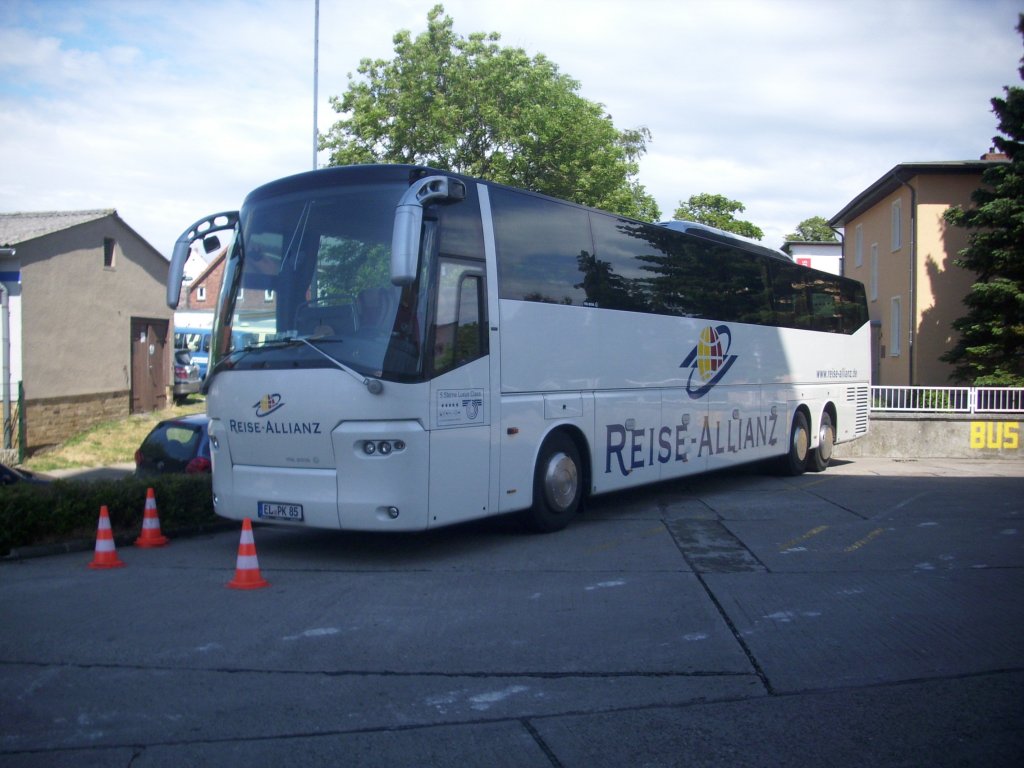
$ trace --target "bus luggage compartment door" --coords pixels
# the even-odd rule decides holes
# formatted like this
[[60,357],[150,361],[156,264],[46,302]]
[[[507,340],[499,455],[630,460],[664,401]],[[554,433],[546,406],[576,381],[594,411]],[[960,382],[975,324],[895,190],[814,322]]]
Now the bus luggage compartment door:
[[697,453],[707,457],[707,470],[714,470],[760,459],[769,454],[767,423],[762,412],[760,387],[755,386],[717,387],[710,396],[708,417],[697,435]]
[[596,440],[604,441],[594,465],[594,490],[599,493],[617,490],[660,480],[665,457],[659,442],[662,413],[662,391],[654,389],[605,392],[597,392],[594,397],[597,429]]

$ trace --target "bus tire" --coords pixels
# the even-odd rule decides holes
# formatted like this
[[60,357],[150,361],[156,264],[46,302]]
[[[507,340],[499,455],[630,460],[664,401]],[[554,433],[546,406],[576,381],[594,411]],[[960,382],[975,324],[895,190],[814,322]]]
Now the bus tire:
[[805,471],[810,450],[810,431],[807,418],[803,410],[797,410],[794,416],[790,434],[788,453],[783,458],[783,470],[785,474],[793,476],[800,475]]
[[810,452],[807,466],[809,470],[816,472],[824,471],[828,467],[832,457],[835,438],[835,430],[829,411],[824,411],[821,416],[821,421],[819,431],[819,446]]
[[535,532],[547,533],[563,530],[579,510],[583,491],[582,484],[583,474],[577,445],[565,434],[557,432],[547,438],[541,448],[534,474],[533,505],[523,513],[523,520],[527,528]]

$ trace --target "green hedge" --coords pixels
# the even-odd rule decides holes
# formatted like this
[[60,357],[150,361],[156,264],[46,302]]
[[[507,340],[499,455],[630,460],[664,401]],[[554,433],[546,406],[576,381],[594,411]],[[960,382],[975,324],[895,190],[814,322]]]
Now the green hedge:
[[210,475],[164,475],[145,479],[130,477],[118,480],[94,481],[63,480],[44,485],[21,483],[0,488],[0,556],[6,555],[14,548],[95,538],[101,505],[107,506],[114,535],[118,541],[129,535],[133,540],[140,533],[148,487],[154,488],[162,534],[171,534],[177,529],[194,528],[219,521],[213,511]]

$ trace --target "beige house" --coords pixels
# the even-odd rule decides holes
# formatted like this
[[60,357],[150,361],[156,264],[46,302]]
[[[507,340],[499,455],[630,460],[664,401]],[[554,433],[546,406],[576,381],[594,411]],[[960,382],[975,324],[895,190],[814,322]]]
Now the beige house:
[[981,186],[982,172],[993,163],[1007,162],[1004,155],[988,154],[977,161],[908,163],[898,164],[852,200],[828,222],[831,226],[844,229],[843,254],[844,274],[865,284],[873,330],[873,385],[949,386],[953,367],[939,359],[957,340],[951,323],[967,312],[963,300],[976,276],[952,263],[968,242],[968,231],[947,225],[942,214],[952,206],[970,207],[972,192]]
[[111,210],[0,214],[0,275],[9,294],[10,389],[15,393],[23,387],[25,448],[34,449],[63,440],[99,422],[128,414],[166,408],[172,378],[171,311],[165,304],[167,260]]

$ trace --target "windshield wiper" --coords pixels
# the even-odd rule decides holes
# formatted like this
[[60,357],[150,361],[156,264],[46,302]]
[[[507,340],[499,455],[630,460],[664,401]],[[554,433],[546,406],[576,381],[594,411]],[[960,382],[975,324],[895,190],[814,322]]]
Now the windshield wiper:
[[[380,394],[383,389],[383,383],[378,379],[364,376],[342,362],[327,353],[311,341],[308,337],[298,336],[284,336],[266,340],[258,344],[248,344],[241,349],[233,350],[217,364],[217,371],[226,362],[236,363],[243,357],[251,353],[271,349],[279,349],[299,344],[303,344],[309,347],[366,387],[371,394]],[[204,387],[214,376],[208,375],[204,381]],[[315,341],[325,337],[313,337]]]
[[[282,272],[291,255],[297,256],[300,249],[313,203],[313,201],[307,201],[304,206],[301,212],[295,228],[286,249],[282,255],[281,266]],[[294,272],[298,267],[298,259],[296,258],[292,268]]]
[[[332,363],[367,388],[370,393],[376,395],[382,393],[383,385],[379,379],[364,376],[336,358],[332,356],[311,341],[309,337],[299,336],[286,336],[277,339],[269,340],[258,346],[246,346],[245,351],[253,351],[266,348],[290,346],[299,343],[304,344]],[[322,337],[313,337],[317,340]]]

